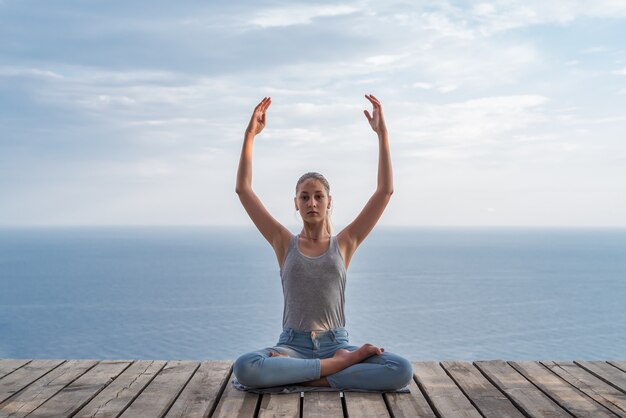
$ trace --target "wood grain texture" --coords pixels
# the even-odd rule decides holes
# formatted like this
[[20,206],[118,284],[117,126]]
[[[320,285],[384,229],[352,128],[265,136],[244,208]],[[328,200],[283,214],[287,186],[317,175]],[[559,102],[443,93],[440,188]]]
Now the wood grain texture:
[[451,378],[446,373],[442,366],[437,362],[412,362],[413,368],[419,387],[426,395],[431,404],[439,415],[445,417],[455,417],[480,418],[481,415]]
[[79,410],[83,406],[89,402],[94,396],[110,383],[130,365],[129,361],[104,360],[99,363],[59,392],[32,412],[28,417],[61,417],[68,416]]
[[198,361],[190,361],[179,360],[168,362],[126,410],[122,413],[121,417],[127,418],[134,417],[140,418],[145,417],[161,417],[165,415],[174,402],[200,365]]
[[383,394],[383,397],[386,399],[388,407],[392,414],[396,418],[411,418],[415,417],[434,418],[436,417],[423,394],[415,381],[415,374],[413,378],[408,385],[410,393],[396,393],[392,392]]
[[626,393],[626,373],[618,368],[604,361],[575,361],[576,364],[582,367],[599,378],[623,392]]
[[233,361],[230,360],[226,361],[203,361],[200,366],[191,379],[189,383],[167,413],[166,418],[181,417],[187,417],[192,418],[209,416],[210,412],[215,409],[218,400],[221,393],[230,382],[229,380],[231,376]]
[[341,397],[339,392],[305,392],[303,400],[303,418],[342,418],[344,417]]
[[96,360],[69,360],[31,384],[19,393],[11,398],[6,402],[0,405],[0,417],[4,418],[8,417],[15,418],[23,417],[29,414],[72,382],[81,376],[97,364]]
[[488,381],[482,373],[470,362],[453,361],[447,361],[440,363],[454,381],[470,400],[475,407],[487,418],[523,418],[524,416],[501,391]]
[[239,417],[244,418],[253,417],[256,409],[257,404],[261,395],[238,390],[230,381],[226,386],[212,417],[219,418],[232,418]]
[[503,392],[507,395],[517,408],[522,410],[528,415],[534,417],[555,417],[571,418],[571,415],[564,410],[506,362],[501,360],[495,360],[493,361],[480,361],[474,362],[475,366],[495,385]]
[[582,392],[619,416],[626,416],[626,394],[623,393],[572,362],[564,361],[541,361],[542,364],[560,377],[568,382]]
[[0,359],[0,379],[26,364],[32,360],[26,359]]
[[300,393],[291,393],[289,394],[263,394],[258,415],[259,418],[298,418],[300,415]]
[[512,361],[508,363],[530,381],[538,387],[547,395],[564,409],[576,416],[588,416],[602,418],[610,418],[615,416],[610,411],[598,404],[583,393],[572,386],[538,362],[528,361]]
[[0,403],[5,401],[27,386],[52,370],[64,362],[63,360],[34,360],[24,365],[2,379],[0,379]]
[[382,418],[391,416],[385,404],[382,394],[378,393],[356,392],[343,392],[347,411],[347,415],[351,418]]
[[138,360],[129,367],[113,382],[103,390],[86,405],[78,411],[75,417],[80,418],[93,418],[116,417],[129,405],[150,382],[165,365],[166,361]]

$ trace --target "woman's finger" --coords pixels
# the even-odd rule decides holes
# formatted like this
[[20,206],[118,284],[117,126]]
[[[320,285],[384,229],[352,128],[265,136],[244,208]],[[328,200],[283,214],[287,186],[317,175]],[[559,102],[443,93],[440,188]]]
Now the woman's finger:
[[262,108],[260,109],[264,112],[265,112],[271,103],[271,98],[267,98],[263,104]]
[[373,120],[372,119],[372,118],[367,110],[364,110],[364,113],[368,120],[369,121]]

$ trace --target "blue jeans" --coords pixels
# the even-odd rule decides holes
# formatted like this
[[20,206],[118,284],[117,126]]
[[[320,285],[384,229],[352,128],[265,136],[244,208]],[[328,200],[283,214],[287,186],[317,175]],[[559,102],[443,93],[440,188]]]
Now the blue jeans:
[[[242,355],[234,362],[233,371],[239,383],[252,388],[258,388],[293,384],[320,379],[321,359],[331,358],[338,349],[357,350],[357,346],[349,345],[348,332],[344,327],[324,331],[300,331],[289,328],[283,330],[276,346],[254,351]],[[385,351],[380,355],[374,355],[337,373],[325,376],[331,387],[338,389],[394,390],[405,387],[413,377],[412,365],[407,359]],[[288,355],[289,357],[270,357],[270,351]]]

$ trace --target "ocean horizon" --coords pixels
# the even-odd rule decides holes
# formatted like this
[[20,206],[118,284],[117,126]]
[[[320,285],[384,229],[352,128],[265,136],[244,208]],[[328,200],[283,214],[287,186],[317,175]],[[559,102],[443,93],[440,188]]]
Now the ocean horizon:
[[[0,227],[0,358],[189,359],[234,359],[244,352],[274,345],[282,329],[283,298],[278,263],[271,247],[253,226],[41,226],[33,227]],[[626,228],[508,227],[377,227],[373,230],[353,256],[347,275],[346,322],[351,344],[372,343],[413,360],[457,360],[626,359]],[[301,228],[294,226],[289,228],[294,234]]]

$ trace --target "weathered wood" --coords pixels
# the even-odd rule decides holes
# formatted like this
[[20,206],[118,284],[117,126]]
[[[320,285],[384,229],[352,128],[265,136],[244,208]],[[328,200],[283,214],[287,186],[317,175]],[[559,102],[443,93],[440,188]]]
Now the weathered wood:
[[134,417],[161,417],[165,415],[199,366],[200,362],[194,361],[177,360],[179,361],[169,361],[166,365],[122,414],[121,417],[127,418]]
[[64,360],[34,360],[29,363],[21,367],[0,380],[0,404],[24,388],[61,364]]
[[32,361],[28,359],[2,359],[0,362],[0,379],[7,375],[11,373],[15,370]]
[[476,361],[474,363],[482,373],[486,375],[490,382],[495,385],[508,396],[517,408],[525,411],[527,415],[534,417],[555,417],[571,418],[571,415],[564,410],[508,364],[504,361],[500,360],[492,361]]
[[217,418],[221,417],[226,418],[233,418],[237,417],[246,418],[253,417],[256,409],[257,404],[261,395],[239,390],[229,381],[220,399],[216,409],[212,417]]
[[291,393],[287,394],[263,394],[258,415],[259,418],[270,418],[274,417],[287,418],[297,418],[300,414],[300,393]]
[[415,382],[415,377],[409,382],[408,387],[411,393],[393,393],[395,392],[384,393],[383,396],[386,400],[389,410],[394,418],[412,418],[416,417],[435,418],[436,416],[428,404],[424,396]]
[[60,391],[50,399],[32,412],[28,417],[60,417],[69,416],[86,404],[98,393],[127,368],[132,363],[129,361],[120,361],[106,360],[100,362],[94,367]]
[[340,394],[339,392],[305,392],[303,400],[303,418],[343,418],[343,409]]
[[198,417],[207,417],[215,408],[221,393],[229,382],[234,361],[229,360],[225,361],[203,361],[200,366],[180,395],[167,413],[166,418],[181,417],[193,418]]
[[531,361],[512,361],[508,363],[533,383],[564,409],[576,416],[589,416],[601,418],[610,418],[614,416],[603,407],[596,403],[588,397],[539,363]]
[[440,416],[447,417],[462,417],[481,418],[480,414],[454,382],[446,373],[438,362],[412,362],[413,368],[419,387],[426,395],[428,399]]
[[438,417],[517,417],[626,416],[625,372],[626,362],[615,360],[607,361],[553,362],[513,361],[441,362],[413,362],[414,378],[409,384],[410,393],[310,392],[287,394],[256,394],[238,390],[231,384],[233,361],[173,361],[13,360],[0,360],[0,366],[5,373],[0,382],[0,418],[13,417],[130,417],[299,417],[301,409],[303,417]]
[[625,393],[626,393],[626,372],[624,372],[618,368],[603,361],[575,361],[575,363],[587,370],[601,379]]
[[158,361],[140,360],[136,361],[78,412],[74,417],[81,418],[93,418],[116,417],[129,405],[157,374],[165,365],[166,361]]
[[42,377],[14,396],[4,403],[0,405],[0,417],[5,418],[5,417],[18,418],[26,416],[45,402],[97,364],[97,361],[87,360],[69,360]]
[[454,381],[470,400],[475,407],[487,418],[491,417],[500,418],[510,417],[519,418],[525,417],[511,402],[508,398],[487,380],[474,365],[469,362],[453,361],[446,361],[441,364]]
[[587,371],[571,362],[560,361],[556,362],[552,361],[543,361],[542,364],[553,372],[608,409],[621,416],[626,416],[626,395],[617,389],[603,381]]
[[345,404],[347,411],[347,415],[351,418],[368,418],[391,417],[384,401],[382,394],[378,393],[356,392],[345,391],[344,394]]
[[615,367],[616,367],[625,372],[626,372],[626,361],[622,361],[610,360],[611,361],[607,361],[607,362]]

